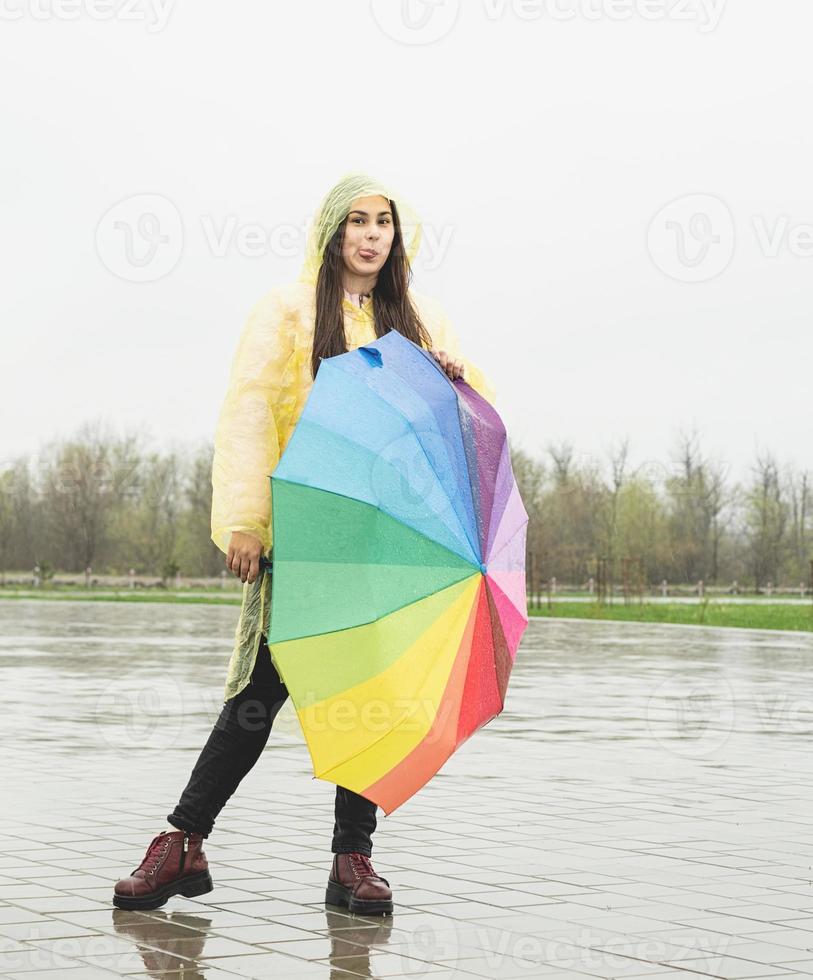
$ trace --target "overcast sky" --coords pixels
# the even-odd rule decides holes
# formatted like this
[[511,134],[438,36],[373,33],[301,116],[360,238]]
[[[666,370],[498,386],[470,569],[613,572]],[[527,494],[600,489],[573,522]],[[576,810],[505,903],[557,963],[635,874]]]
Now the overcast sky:
[[434,0],[309,0],[305,3],[258,0],[0,0],[0,77],[3,83],[2,236],[3,425],[0,461],[29,452],[99,416],[119,430],[142,428],[158,446],[212,436],[232,354],[247,311],[269,287],[298,276],[305,224],[330,185],[346,170],[363,169],[393,183],[415,206],[428,226],[414,285],[438,299],[452,316],[466,355],[490,373],[512,442],[538,455],[550,441],[570,440],[578,457],[597,457],[628,436],[635,465],[666,464],[678,430],[696,428],[707,451],[744,477],[757,450],[773,450],[780,461],[813,468],[811,409],[813,274],[812,4],[805,0]]

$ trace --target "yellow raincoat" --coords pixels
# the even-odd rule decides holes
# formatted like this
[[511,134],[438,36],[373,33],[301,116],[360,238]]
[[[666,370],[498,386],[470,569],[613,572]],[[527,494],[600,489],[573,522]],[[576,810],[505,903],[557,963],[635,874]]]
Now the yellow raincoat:
[[[211,518],[212,540],[225,555],[232,531],[244,531],[259,538],[267,555],[272,543],[270,478],[294,430],[313,382],[310,363],[315,323],[315,287],[325,246],[358,197],[380,194],[396,202],[407,255],[412,262],[420,242],[421,225],[408,204],[383,185],[361,173],[344,176],[323,201],[309,231],[305,263],[298,281],[272,288],[250,311],[233,359],[227,391],[216,428],[212,474],[213,493]],[[244,583],[242,601],[225,688],[225,700],[237,695],[250,680],[261,635],[270,612],[271,576],[263,572],[254,583]],[[464,361],[464,379],[493,404],[496,392],[484,374],[461,354],[458,337],[440,304],[410,288],[410,295],[436,349],[445,351],[454,359]],[[376,340],[373,299],[368,297],[359,308],[346,295],[343,303],[345,335],[349,350]]]

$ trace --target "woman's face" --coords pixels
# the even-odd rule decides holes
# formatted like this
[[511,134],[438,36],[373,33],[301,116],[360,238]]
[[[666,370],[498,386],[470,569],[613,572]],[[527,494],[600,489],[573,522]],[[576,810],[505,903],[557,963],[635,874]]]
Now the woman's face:
[[386,197],[374,195],[355,199],[352,203],[345,224],[342,252],[342,259],[347,270],[357,275],[368,276],[377,274],[383,266],[390,252],[394,236],[393,216],[389,202]]

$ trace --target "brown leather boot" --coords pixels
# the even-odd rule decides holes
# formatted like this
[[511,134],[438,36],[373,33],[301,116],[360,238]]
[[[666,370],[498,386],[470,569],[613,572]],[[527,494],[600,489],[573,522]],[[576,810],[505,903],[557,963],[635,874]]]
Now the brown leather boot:
[[376,873],[368,856],[355,852],[334,855],[333,863],[327,885],[325,903],[347,907],[350,911],[368,914],[384,914],[393,912],[392,893],[387,880]]
[[201,848],[203,839],[202,835],[178,830],[173,832],[163,832],[152,840],[140,865],[130,876],[117,882],[114,888],[114,905],[120,908],[140,910],[157,908],[164,905],[171,895],[180,894],[185,897],[192,897],[210,892],[213,888],[206,857]]

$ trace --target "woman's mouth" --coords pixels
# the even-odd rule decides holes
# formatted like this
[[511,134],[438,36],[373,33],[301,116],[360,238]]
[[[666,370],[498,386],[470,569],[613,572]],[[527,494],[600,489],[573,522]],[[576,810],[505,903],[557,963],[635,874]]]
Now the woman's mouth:
[[363,258],[369,260],[373,259],[377,256],[377,252],[373,250],[360,250],[359,255]]

